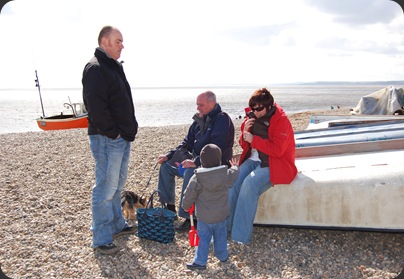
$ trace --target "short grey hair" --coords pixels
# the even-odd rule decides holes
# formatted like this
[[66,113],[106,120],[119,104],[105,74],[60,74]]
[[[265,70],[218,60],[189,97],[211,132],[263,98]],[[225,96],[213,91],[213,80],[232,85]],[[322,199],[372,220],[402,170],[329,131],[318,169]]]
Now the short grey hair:
[[107,37],[105,38],[109,37],[109,36],[113,30],[117,30],[117,28],[107,25],[109,26],[104,26],[101,30],[98,37],[98,45],[101,46],[101,44],[102,38]]
[[208,101],[214,101],[212,102],[216,103],[216,97],[215,93],[214,93],[211,91],[207,91],[203,93],[204,95],[205,93]]

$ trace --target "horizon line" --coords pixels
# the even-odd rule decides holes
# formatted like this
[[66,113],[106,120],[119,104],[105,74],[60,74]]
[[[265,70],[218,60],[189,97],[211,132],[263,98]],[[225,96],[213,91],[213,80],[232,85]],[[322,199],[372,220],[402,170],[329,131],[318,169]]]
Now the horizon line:
[[[182,88],[186,89],[209,88],[253,88],[269,86],[289,86],[304,85],[308,86],[313,85],[404,85],[404,80],[392,80],[390,81],[324,81],[302,82],[287,82],[283,83],[263,84],[221,84],[199,85],[191,86],[193,85],[184,85],[180,86],[172,85],[168,85],[150,86],[146,85],[138,86],[131,86],[131,89],[169,89]],[[55,89],[62,90],[81,89],[83,87],[44,87],[43,89],[51,90]],[[25,87],[23,88],[0,88],[0,91],[9,90],[31,90],[37,87]]]

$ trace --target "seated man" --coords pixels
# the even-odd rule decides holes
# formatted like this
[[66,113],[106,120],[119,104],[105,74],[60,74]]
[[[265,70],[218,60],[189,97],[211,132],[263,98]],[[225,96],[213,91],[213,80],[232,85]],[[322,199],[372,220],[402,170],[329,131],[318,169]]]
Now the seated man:
[[196,101],[198,113],[193,116],[194,121],[190,127],[187,135],[179,146],[175,150],[171,150],[164,155],[159,156],[157,161],[161,166],[159,172],[158,190],[161,192],[161,202],[166,204],[167,208],[175,212],[175,176],[179,176],[178,167],[172,159],[176,150],[185,149],[194,156],[190,159],[186,159],[181,162],[184,169],[182,189],[178,215],[186,219],[181,225],[176,228],[177,230],[186,231],[190,229],[190,225],[189,214],[183,210],[182,203],[183,193],[187,186],[190,179],[194,173],[194,169],[200,166],[200,152],[205,145],[211,143],[216,145],[222,150],[222,164],[230,166],[229,162],[232,157],[232,150],[234,142],[234,126],[232,120],[226,113],[222,112],[220,105],[216,101],[216,95],[210,91],[199,94]]

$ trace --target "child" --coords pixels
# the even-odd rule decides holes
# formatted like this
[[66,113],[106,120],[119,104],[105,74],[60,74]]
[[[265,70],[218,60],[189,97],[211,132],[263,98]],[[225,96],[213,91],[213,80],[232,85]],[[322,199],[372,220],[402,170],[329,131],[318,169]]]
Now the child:
[[199,244],[196,250],[193,262],[186,265],[188,269],[206,269],[210,243],[213,236],[214,250],[214,255],[222,262],[228,261],[227,238],[226,219],[229,213],[228,191],[238,177],[238,159],[232,159],[229,163],[233,166],[229,168],[225,165],[221,165],[221,158],[222,156],[220,148],[214,144],[206,144],[201,151],[200,158],[202,168],[196,169],[194,174],[191,178],[184,193],[183,204],[183,209],[187,211],[195,201],[195,210],[198,220],[198,224],[197,229],[199,237]]

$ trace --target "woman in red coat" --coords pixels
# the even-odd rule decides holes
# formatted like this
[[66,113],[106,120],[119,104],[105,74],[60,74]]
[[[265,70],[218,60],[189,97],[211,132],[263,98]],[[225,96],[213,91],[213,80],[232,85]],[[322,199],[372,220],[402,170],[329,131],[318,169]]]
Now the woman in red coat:
[[240,137],[239,142],[243,150],[240,159],[240,167],[238,179],[233,185],[229,192],[230,210],[230,214],[227,220],[227,227],[233,241],[246,244],[250,243],[252,239],[253,223],[257,209],[259,196],[275,184],[291,184],[297,173],[297,169],[295,165],[295,145],[293,128],[288,118],[283,110],[278,104],[274,103],[274,98],[265,87],[254,92],[249,101],[249,109],[250,111],[241,126],[242,133]]

